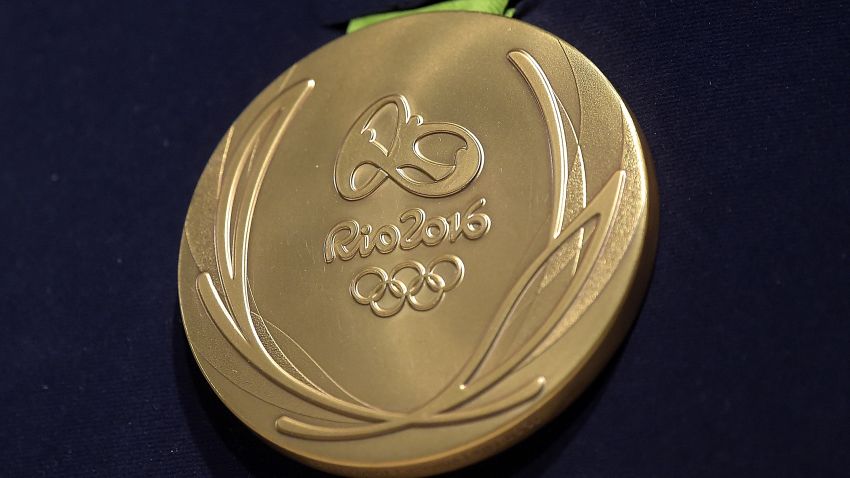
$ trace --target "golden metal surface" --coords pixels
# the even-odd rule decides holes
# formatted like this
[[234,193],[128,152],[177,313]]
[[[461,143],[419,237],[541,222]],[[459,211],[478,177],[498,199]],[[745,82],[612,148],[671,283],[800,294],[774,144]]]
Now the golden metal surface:
[[630,326],[645,287],[654,250],[654,195],[646,146],[628,109],[601,73],[576,50],[550,34],[516,20],[476,13],[439,13],[410,16],[369,27],[328,44],[287,70],[251,103],[225,135],[201,177],[187,216],[179,263],[180,300],[187,336],[201,370],[224,403],[251,429],[287,454],[324,470],[345,474],[427,474],[457,468],[497,452],[533,431],[572,401],[603,366]]

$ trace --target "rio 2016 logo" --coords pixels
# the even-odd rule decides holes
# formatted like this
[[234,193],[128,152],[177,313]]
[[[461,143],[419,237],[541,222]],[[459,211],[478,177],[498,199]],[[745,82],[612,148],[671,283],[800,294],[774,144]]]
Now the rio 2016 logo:
[[[336,189],[343,198],[353,201],[362,199],[370,195],[388,179],[409,192],[422,197],[445,197],[459,192],[474,180],[482,169],[484,157],[483,148],[475,135],[463,126],[448,122],[426,122],[421,115],[412,115],[408,100],[402,95],[389,95],[374,102],[358,117],[348,134],[337,156],[334,175]],[[464,144],[455,152],[453,165],[435,161],[425,156],[420,148],[421,140],[434,135],[449,135],[460,139]],[[383,116],[395,117],[394,131],[383,131],[376,119]],[[366,164],[371,166],[365,174],[358,173]],[[412,174],[405,171],[417,172]]]

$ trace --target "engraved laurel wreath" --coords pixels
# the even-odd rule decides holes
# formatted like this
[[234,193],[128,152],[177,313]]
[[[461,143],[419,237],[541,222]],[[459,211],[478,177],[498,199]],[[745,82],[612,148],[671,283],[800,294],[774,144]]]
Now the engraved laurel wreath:
[[[307,354],[294,343],[277,343],[253,302],[248,279],[248,247],[253,214],[265,174],[292,119],[302,107],[316,84],[311,78],[287,85],[243,132],[230,131],[225,144],[214,229],[217,270],[199,273],[196,280],[197,291],[210,317],[229,343],[255,368],[286,391],[336,415],[334,422],[286,411],[274,422],[279,433],[312,440],[342,440],[366,438],[415,427],[468,422],[499,414],[534,399],[545,388],[546,379],[540,375],[524,385],[483,404],[469,403],[534,359],[567,330],[563,325],[566,313],[583,286],[607,240],[620,201],[626,173],[618,170],[590,203],[586,204],[584,170],[580,140],[569,116],[538,62],[527,52],[515,49],[506,56],[525,80],[537,100],[550,140],[550,156],[554,178],[554,195],[548,244],[529,265],[506,297],[468,362],[452,384],[413,412],[395,412],[370,405],[345,392],[318,366],[297,368],[292,358]],[[547,304],[545,318],[526,340],[506,353],[495,353],[502,345],[499,338],[508,326],[543,297]]]

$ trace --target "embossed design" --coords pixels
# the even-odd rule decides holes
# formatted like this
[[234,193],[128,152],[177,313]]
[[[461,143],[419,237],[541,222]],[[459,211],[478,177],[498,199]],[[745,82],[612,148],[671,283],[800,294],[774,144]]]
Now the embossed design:
[[[577,131],[573,121],[542,69],[536,61],[529,53],[522,50],[515,50],[508,53],[508,58],[522,74],[536,98],[550,138],[553,170],[553,184],[555,199],[552,205],[551,237],[558,237],[566,221],[572,221],[586,205],[587,199],[583,154]],[[585,229],[581,228],[557,251],[544,272],[540,285],[541,289],[548,285],[565,270],[575,273],[584,239]]]
[[399,216],[399,223],[403,228],[405,223],[410,223],[403,231],[395,224],[388,224],[375,228],[369,224],[361,224],[355,220],[345,220],[335,225],[327,235],[324,245],[324,258],[326,263],[332,263],[337,257],[344,261],[350,260],[356,256],[367,257],[374,251],[387,254],[398,249],[407,250],[413,249],[421,245],[434,246],[447,240],[452,244],[462,236],[475,241],[490,232],[491,220],[487,214],[477,211],[486,204],[486,200],[482,198],[470,204],[463,213],[457,212],[447,217],[439,216],[430,217],[420,208],[409,209]]
[[[448,122],[426,122],[421,115],[412,115],[407,98],[401,95],[389,95],[378,100],[367,108],[357,119],[345,139],[336,159],[335,170],[335,185],[340,195],[347,200],[359,200],[373,193],[385,180],[390,179],[404,189],[414,194],[425,197],[442,197],[457,193],[474,180],[483,166],[484,154],[481,144],[475,135],[463,126]],[[439,162],[425,156],[421,149],[421,142],[431,135],[452,135],[463,141],[464,145],[449,162]],[[395,123],[391,131],[385,131],[378,124],[378,118],[387,116],[394,117]]]
[[[441,302],[446,292],[451,291],[462,282],[465,272],[464,264],[459,257],[452,255],[444,255],[434,259],[426,265],[414,260],[405,261],[397,265],[388,272],[382,268],[373,266],[363,269],[352,279],[349,290],[355,301],[363,305],[369,305],[373,313],[380,317],[390,317],[402,310],[407,302],[416,311],[426,311],[434,308]],[[436,269],[443,264],[450,265],[452,269],[441,274]],[[371,278],[371,289],[367,284],[365,294],[362,289]]]
[[[538,62],[526,51],[509,51],[508,58],[528,84],[540,106],[549,136],[550,158],[555,176],[550,240],[528,266],[498,308],[493,321],[462,370],[447,387],[412,412],[400,412],[383,409],[320,387],[288,359],[286,352],[267,341],[264,320],[251,307],[247,277],[249,238],[252,218],[264,175],[289,123],[314,87],[313,80],[304,80],[282,90],[244,131],[233,134],[234,154],[223,166],[215,229],[217,271],[201,272],[196,279],[197,292],[208,314],[224,336],[246,361],[284,390],[334,414],[337,419],[304,416],[284,410],[274,424],[277,432],[308,440],[352,440],[388,434],[413,427],[458,424],[478,420],[512,410],[540,396],[547,382],[541,375],[482,403],[474,401],[522,367],[548,341],[583,287],[610,235],[627,180],[625,171],[615,171],[595,197],[570,220],[565,222],[570,194],[562,191],[570,186],[567,176],[567,146],[564,122],[558,111],[563,108]],[[449,176],[407,190],[424,196],[453,194],[468,184],[480,169],[483,155],[476,139],[469,133],[468,153],[478,153],[478,161],[459,160]],[[523,342],[503,357],[492,352],[500,347],[501,331],[514,320],[518,310],[533,306],[545,295],[546,316]],[[567,287],[541,286],[541,280],[561,249],[585,229],[593,230],[581,244],[576,269],[557,268],[555,275],[569,272]],[[353,130],[358,135],[368,130],[369,118],[380,108],[392,102],[406,121],[400,121],[395,140],[378,164],[384,164],[402,134],[409,140],[413,133],[399,131],[423,125],[421,119],[410,118],[406,100],[400,97],[390,97],[368,109]],[[363,187],[347,182],[350,199],[359,199],[374,191],[388,176],[405,188],[411,185],[386,171],[374,175]],[[419,290],[441,282],[429,274],[426,266]],[[351,167],[369,161],[346,156],[342,162]],[[386,291],[402,290],[398,284],[390,284],[393,274],[387,273]],[[342,168],[345,181],[351,180],[354,170]],[[363,289],[355,289],[363,298],[370,297]],[[405,282],[408,292],[416,285]],[[369,147],[381,150],[370,140]]]

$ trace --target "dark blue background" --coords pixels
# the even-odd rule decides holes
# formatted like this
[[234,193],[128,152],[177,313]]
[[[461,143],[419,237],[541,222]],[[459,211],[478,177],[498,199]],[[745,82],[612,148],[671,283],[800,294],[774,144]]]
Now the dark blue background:
[[[640,318],[622,351],[575,407],[532,438],[473,470],[491,474],[601,476],[846,476],[850,463],[850,30],[847,7],[838,2],[619,2],[519,1],[518,16],[569,41],[594,61],[617,87],[641,123],[654,155],[661,198],[660,239],[655,272]],[[199,374],[182,333],[177,303],[176,266],[182,223],[196,180],[216,143],[244,106],[288,65],[340,34],[348,17],[408,2],[238,2],[169,0],[153,2],[1,2],[0,7],[0,385],[0,475],[145,475],[289,476],[314,473],[266,448],[219,403]]]

